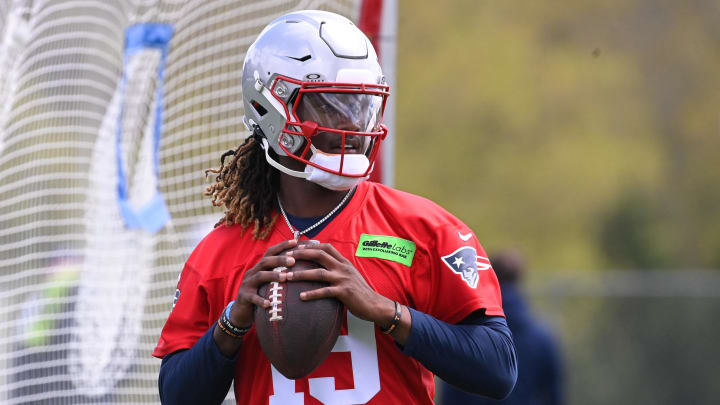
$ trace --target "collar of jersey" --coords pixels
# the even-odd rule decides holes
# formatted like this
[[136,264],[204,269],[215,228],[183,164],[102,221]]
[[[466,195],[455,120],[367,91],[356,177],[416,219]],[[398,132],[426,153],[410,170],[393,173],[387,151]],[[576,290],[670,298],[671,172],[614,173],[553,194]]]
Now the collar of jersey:
[[[306,235],[302,235],[300,239],[304,239],[316,238],[320,240],[326,234],[331,234],[336,227],[341,227],[362,206],[367,194],[369,186],[368,181],[363,181],[358,184],[354,193],[342,209],[341,209],[325,222],[324,225],[319,226],[320,230],[317,232],[310,232],[310,236]],[[306,223],[312,224],[322,217],[298,217],[288,214],[288,218],[294,227],[301,230],[308,226]],[[286,224],[279,218],[276,222],[276,228],[282,235],[284,239],[292,239],[293,236]]]
[[[343,202],[343,205],[338,208],[331,216],[315,228],[304,234],[307,238],[312,238],[318,234],[339,215],[341,214],[351,201],[357,191],[357,189],[349,191],[353,194],[350,198]],[[306,229],[321,220],[325,216],[307,217],[299,217],[286,212],[288,220],[294,228],[300,231]]]

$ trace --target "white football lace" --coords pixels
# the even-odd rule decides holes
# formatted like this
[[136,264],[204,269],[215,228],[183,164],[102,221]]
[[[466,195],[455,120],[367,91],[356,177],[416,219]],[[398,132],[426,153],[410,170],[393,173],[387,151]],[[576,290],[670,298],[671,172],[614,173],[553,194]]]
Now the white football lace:
[[[279,313],[283,310],[279,306],[282,302],[282,293],[279,291],[283,289],[279,284],[279,282],[271,282],[270,293],[272,293],[269,296],[272,307],[267,311],[270,315],[269,321],[272,322],[284,319]],[[284,271],[287,267],[277,267],[272,270],[278,272]]]

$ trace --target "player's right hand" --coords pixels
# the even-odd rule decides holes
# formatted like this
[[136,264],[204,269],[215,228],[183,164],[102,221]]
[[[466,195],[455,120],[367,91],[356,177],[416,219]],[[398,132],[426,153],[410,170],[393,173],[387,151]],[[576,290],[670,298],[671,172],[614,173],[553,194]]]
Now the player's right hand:
[[243,279],[230,314],[230,319],[233,324],[239,327],[246,327],[251,325],[253,321],[254,307],[268,308],[271,304],[269,300],[265,299],[258,294],[258,290],[261,285],[270,282],[284,282],[286,278],[286,273],[272,271],[278,267],[289,267],[295,264],[295,259],[281,253],[297,246],[298,242],[294,239],[285,241],[269,247],[262,259],[253,267],[246,272]]

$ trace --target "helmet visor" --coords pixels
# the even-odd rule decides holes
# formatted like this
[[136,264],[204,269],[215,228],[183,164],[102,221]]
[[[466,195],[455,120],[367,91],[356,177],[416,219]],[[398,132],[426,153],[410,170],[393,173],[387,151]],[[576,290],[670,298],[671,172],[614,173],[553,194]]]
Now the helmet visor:
[[381,121],[382,108],[383,100],[381,96],[368,94],[356,93],[308,92],[299,97],[296,113],[299,120],[316,122],[320,127],[357,132],[371,132],[376,131]]

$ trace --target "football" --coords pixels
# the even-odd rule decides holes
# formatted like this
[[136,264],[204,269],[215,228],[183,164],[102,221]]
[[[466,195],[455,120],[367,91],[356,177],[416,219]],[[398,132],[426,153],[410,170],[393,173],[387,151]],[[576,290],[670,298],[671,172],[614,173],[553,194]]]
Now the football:
[[[259,295],[269,300],[273,305],[268,308],[255,307],[254,321],[257,334],[261,347],[273,366],[286,377],[292,379],[302,378],[314,370],[329,355],[337,340],[344,317],[344,305],[333,297],[308,301],[301,301],[299,296],[301,292],[324,287],[327,283],[306,281],[292,281],[290,282],[273,282],[265,284],[259,288]],[[297,260],[291,268],[278,268],[274,271],[299,271],[322,267],[314,262]]]

